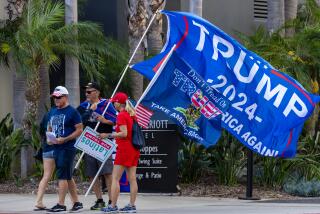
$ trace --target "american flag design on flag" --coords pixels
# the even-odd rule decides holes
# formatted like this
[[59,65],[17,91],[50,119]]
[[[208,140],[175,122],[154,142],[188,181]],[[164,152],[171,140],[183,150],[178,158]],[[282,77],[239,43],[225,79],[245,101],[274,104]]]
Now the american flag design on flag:
[[149,110],[140,104],[136,107],[136,115],[137,121],[140,126],[144,128],[148,128],[149,123],[151,118],[153,114],[153,112]]

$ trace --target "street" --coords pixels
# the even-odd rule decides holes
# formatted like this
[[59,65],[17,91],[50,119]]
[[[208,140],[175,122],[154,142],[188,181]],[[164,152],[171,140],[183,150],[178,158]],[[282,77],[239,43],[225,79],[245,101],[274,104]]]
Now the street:
[[[203,197],[187,197],[151,194],[139,194],[138,197],[136,206],[137,206],[138,213],[176,213],[174,214],[183,213],[234,214],[320,214],[320,198],[309,198],[297,200],[284,201],[274,200],[266,200],[252,201],[233,199],[227,199]],[[35,195],[27,194],[0,194],[0,213],[45,213],[45,211],[41,211],[34,212],[33,207],[35,199]],[[90,207],[95,200],[94,196],[90,195],[86,198],[81,194],[80,199],[84,206],[82,213],[101,213],[101,211],[89,211]],[[47,194],[44,198],[45,203],[49,208],[57,203],[57,194]],[[121,194],[118,206],[122,207],[128,203],[129,198],[129,194]],[[70,209],[71,205],[69,197],[67,195],[66,204],[68,209]]]

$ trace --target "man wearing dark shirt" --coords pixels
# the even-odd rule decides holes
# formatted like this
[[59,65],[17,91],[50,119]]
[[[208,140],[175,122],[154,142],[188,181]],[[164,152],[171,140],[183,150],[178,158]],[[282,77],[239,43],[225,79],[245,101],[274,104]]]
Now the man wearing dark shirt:
[[48,120],[48,130],[54,134],[56,138],[56,142],[53,143],[54,149],[54,156],[56,167],[56,171],[59,182],[59,200],[57,204],[48,211],[49,213],[66,212],[65,200],[65,196],[69,188],[69,190],[73,204],[73,208],[69,211],[73,212],[77,211],[83,208],[83,204],[79,202],[78,197],[76,185],[72,177],[73,170],[74,164],[74,160],[76,152],[76,148],[74,146],[77,137],[81,135],[83,127],[80,116],[76,109],[69,105],[68,98],[69,94],[67,89],[62,86],[57,86],[51,96],[53,97],[56,108],[53,108],[50,112]]
[[[111,133],[114,125],[116,121],[116,111],[111,102],[103,117],[102,115],[109,101],[100,97],[100,93],[101,89],[97,83],[93,82],[89,83],[84,87],[86,91],[86,101],[80,104],[80,105],[77,109],[81,116],[84,126],[88,126],[94,130],[98,122],[101,122],[97,129],[97,133]],[[85,154],[84,159],[85,169],[85,173],[90,179],[92,181],[97,173],[101,165],[100,161],[94,158],[89,155]],[[112,180],[111,176],[113,168],[112,158],[110,157],[106,162],[103,167],[99,175],[104,177],[105,181],[108,191],[109,200],[109,204],[111,203],[110,199],[111,185]],[[93,191],[95,192],[97,200],[90,210],[99,210],[106,205],[102,197],[101,185],[99,179],[97,179],[93,187]]]

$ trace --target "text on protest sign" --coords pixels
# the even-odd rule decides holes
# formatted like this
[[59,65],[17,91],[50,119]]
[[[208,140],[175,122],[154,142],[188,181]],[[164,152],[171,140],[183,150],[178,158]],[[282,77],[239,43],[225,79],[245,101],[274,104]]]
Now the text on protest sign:
[[116,147],[115,143],[108,139],[100,139],[95,131],[89,127],[86,127],[79,138],[78,138],[76,144],[75,142],[75,147],[81,150],[87,154],[97,159],[102,162],[109,158],[112,154]]

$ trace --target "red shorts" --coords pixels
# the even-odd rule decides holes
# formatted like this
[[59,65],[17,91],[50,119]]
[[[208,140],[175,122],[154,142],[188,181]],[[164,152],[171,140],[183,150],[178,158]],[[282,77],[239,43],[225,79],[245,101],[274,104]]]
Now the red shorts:
[[140,155],[140,151],[130,147],[119,146],[117,149],[116,155],[115,158],[114,165],[121,165],[127,167],[137,166]]

